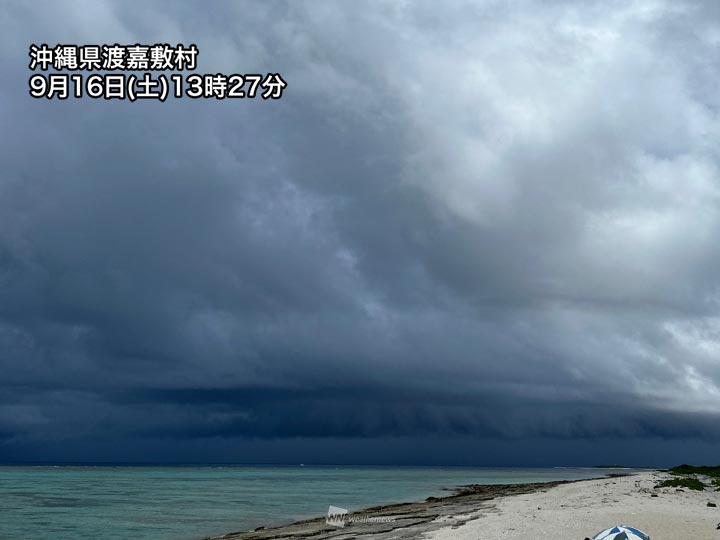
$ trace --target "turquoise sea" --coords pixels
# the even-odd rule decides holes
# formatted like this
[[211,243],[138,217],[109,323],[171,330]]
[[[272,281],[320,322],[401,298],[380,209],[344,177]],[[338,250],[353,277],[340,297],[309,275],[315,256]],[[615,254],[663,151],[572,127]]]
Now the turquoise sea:
[[187,467],[73,466],[0,467],[0,539],[5,540],[69,540],[92,539],[115,540],[190,540],[205,536],[324,515],[330,505],[356,510],[381,503],[400,502],[447,494],[444,489],[472,483],[518,483],[600,477],[611,471],[594,469],[538,469],[311,467],[195,466]]

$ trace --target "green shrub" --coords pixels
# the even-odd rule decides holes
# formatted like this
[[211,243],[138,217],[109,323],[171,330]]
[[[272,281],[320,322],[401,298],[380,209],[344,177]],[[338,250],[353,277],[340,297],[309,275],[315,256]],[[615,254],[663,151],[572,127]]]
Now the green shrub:
[[693,466],[684,464],[668,470],[670,473],[676,475],[695,475],[700,474],[715,479],[720,480],[720,466]]
[[702,491],[707,486],[704,483],[696,478],[688,477],[681,478],[677,478],[666,480],[657,484],[656,484],[655,488],[670,487],[682,487],[694,490]]

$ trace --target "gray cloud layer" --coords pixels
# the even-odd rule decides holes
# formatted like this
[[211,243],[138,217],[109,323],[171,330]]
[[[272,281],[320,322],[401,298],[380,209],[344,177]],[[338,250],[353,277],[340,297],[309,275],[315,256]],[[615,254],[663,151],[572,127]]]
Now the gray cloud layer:
[[[720,437],[720,195],[718,138],[720,14],[714,3],[645,1],[629,2],[459,2],[441,9],[434,2],[353,4],[325,2],[202,3],[130,5],[110,2],[3,5],[0,43],[6,72],[1,89],[0,284],[0,458],[30,448],[71,446],[81,440],[168,438],[184,440],[230,438],[464,436],[498,439],[682,438],[715,441]],[[137,103],[33,100],[27,96],[27,46],[31,43],[197,43],[200,72],[280,72],[290,84],[282,101]]]

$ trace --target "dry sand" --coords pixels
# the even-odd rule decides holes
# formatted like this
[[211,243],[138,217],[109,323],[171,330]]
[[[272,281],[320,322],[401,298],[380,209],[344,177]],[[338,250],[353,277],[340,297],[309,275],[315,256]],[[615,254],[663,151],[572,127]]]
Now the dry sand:
[[583,540],[612,525],[627,524],[643,530],[654,540],[720,540],[720,530],[715,529],[720,519],[720,508],[707,507],[707,502],[713,502],[720,507],[720,492],[708,490],[702,492],[669,488],[654,489],[655,483],[670,476],[656,471],[637,475],[575,483],[558,486],[547,491],[495,499],[494,512],[478,511],[477,518],[458,527],[441,529],[424,535],[429,540],[461,540],[468,539],[515,540],[535,538],[555,538],[571,540]]
[[[575,482],[554,482],[542,484],[470,486],[446,498],[431,498],[426,501],[377,507],[350,514],[354,521],[341,528],[329,525],[321,518],[250,531],[231,533],[220,537],[228,540],[313,539],[348,540],[352,539],[395,540],[425,539],[432,540],[526,540],[538,538],[570,540],[582,540],[608,527],[619,524],[631,525],[647,532],[653,540],[720,540],[720,530],[715,529],[720,519],[720,493],[709,489],[701,492],[671,488],[654,489],[655,484],[671,475],[659,472],[644,472],[636,475]],[[708,502],[714,502],[719,507],[707,507]]]

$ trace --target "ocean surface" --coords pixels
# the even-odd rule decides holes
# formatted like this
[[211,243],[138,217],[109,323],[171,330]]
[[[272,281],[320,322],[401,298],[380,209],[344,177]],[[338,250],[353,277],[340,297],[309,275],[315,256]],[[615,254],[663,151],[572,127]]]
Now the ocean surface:
[[92,539],[117,540],[189,540],[211,535],[325,515],[330,504],[352,511],[377,504],[417,500],[449,493],[445,489],[473,483],[517,483],[601,477],[613,470],[597,469],[377,468],[365,467],[258,467],[236,466],[168,467],[90,466],[0,467],[0,540],[69,540]]

